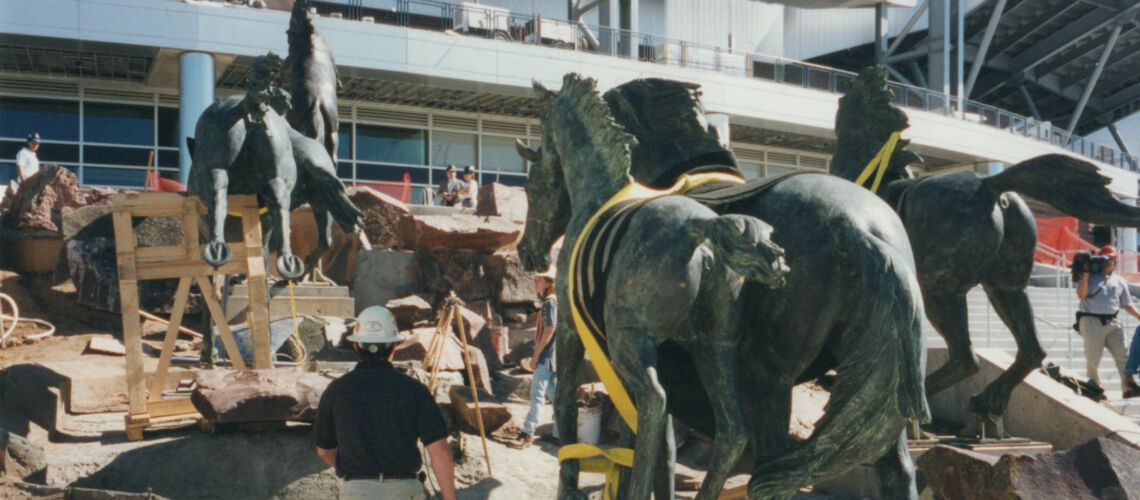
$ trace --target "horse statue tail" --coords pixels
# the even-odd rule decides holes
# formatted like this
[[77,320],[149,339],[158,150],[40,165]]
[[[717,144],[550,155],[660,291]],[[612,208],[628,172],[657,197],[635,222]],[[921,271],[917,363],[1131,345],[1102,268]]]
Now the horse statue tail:
[[[749,498],[772,498],[792,494],[798,487],[836,476],[867,461],[868,457],[881,458],[897,441],[907,418],[927,422],[931,419],[924,391],[925,340],[921,330],[921,294],[912,264],[894,248],[879,239],[863,237],[863,248],[851,248],[844,268],[860,270],[850,290],[876,290],[873,298],[852,302],[861,305],[860,310],[853,310],[834,350],[839,360],[838,375],[824,415],[807,441],[795,444],[788,450],[775,450],[766,455],[764,450],[755,450],[757,458],[748,487]],[[844,238],[840,241],[861,242],[854,238]]]
[[785,276],[790,271],[783,258],[784,250],[770,240],[773,229],[770,225],[754,217],[742,215],[725,215],[696,223],[692,231],[698,240],[705,240],[715,255],[730,268],[748,279],[766,283],[775,288],[783,285]]
[[1097,168],[1091,163],[1061,154],[1050,154],[1036,157],[1017,164],[995,175],[981,179],[983,183],[996,197],[1007,191],[1013,191],[1047,203],[1069,215],[1098,224],[1135,227],[1140,226],[1140,208],[1126,205],[1117,200],[1106,187],[1112,180],[1100,174]]
[[356,207],[349,197],[342,182],[330,172],[316,168],[305,168],[312,193],[317,193],[318,202],[322,203],[337,223],[347,233],[354,233],[358,227],[362,226],[363,213]]

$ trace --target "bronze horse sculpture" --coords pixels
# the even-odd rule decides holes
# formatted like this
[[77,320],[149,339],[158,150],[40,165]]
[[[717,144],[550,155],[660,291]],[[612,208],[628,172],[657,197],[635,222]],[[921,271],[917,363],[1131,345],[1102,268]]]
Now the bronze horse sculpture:
[[[785,248],[791,270],[784,287],[774,290],[756,283],[745,283],[739,306],[745,311],[733,356],[739,373],[733,392],[746,416],[746,426],[756,459],[748,494],[755,499],[791,496],[799,487],[840,473],[867,460],[880,458],[878,468],[889,496],[916,498],[917,492],[903,434],[905,418],[928,419],[922,385],[925,349],[919,326],[921,311],[913,266],[902,225],[886,205],[855,186],[825,175],[802,175],[760,190],[741,189],[735,183],[719,186],[740,190],[717,205],[719,211],[748,215],[769,221],[776,229],[772,239]],[[695,86],[659,80],[640,80],[606,93],[619,121],[639,138],[633,153],[633,174],[647,184],[667,185],[689,171],[734,169],[731,154],[716,144],[716,136],[703,121]],[[657,372],[669,411],[713,436],[719,431],[713,404],[695,365],[704,354],[668,341],[656,344]],[[530,204],[526,231],[518,251],[528,268],[542,268],[549,263],[548,245],[564,231],[568,238],[581,228],[580,211],[567,196],[536,197],[528,184]],[[835,367],[839,375],[828,410],[809,442],[792,444],[787,436],[792,386],[799,381],[816,377]],[[560,376],[575,381],[583,359],[583,346],[572,328],[572,314],[560,306],[557,347]],[[542,183],[541,172],[560,166],[571,169],[558,145],[559,128],[544,122],[543,149],[537,152],[519,144],[520,154],[536,163],[528,183]],[[572,441],[575,435],[574,383],[560,387],[555,402],[560,435]],[[576,496],[577,464],[569,460],[562,465],[560,497]],[[570,251],[560,253],[557,291],[565,298],[569,287],[566,272]],[[682,150],[670,149],[680,142],[694,147]],[[715,493],[706,482],[701,495]],[[671,493],[658,485],[659,498]],[[624,87],[624,97],[612,94]],[[662,158],[659,146],[671,155]],[[652,289],[659,283],[641,283]]]
[[[981,284],[994,308],[1015,339],[1018,349],[1013,365],[969,401],[968,409],[977,415],[1000,416],[1006,411],[1011,392],[1046,357],[1037,337],[1031,305],[1025,290],[1032,270],[1037,239],[1035,220],[1018,193],[1029,195],[1070,215],[1099,224],[1140,226],[1140,209],[1119,203],[1105,187],[1111,181],[1097,172],[1095,165],[1069,156],[1053,154],[1032,158],[986,178],[970,172],[955,172],[914,179],[905,167],[921,158],[905,149],[909,141],[899,140],[895,146],[878,194],[895,208],[905,225],[915,256],[927,317],[948,344],[949,361],[926,378],[927,395],[936,394],[979,371],[979,362],[972,349],[968,328],[966,291]],[[892,105],[885,70],[873,66],[860,73],[840,102],[836,120],[837,141],[830,172],[854,181],[892,135],[909,127],[907,115]]]
[[278,254],[277,271],[284,279],[295,280],[304,274],[305,266],[291,251],[289,241],[289,212],[306,202],[310,203],[319,222],[326,210],[346,232],[356,232],[362,214],[348,198],[343,185],[337,177],[331,158],[320,143],[293,130],[282,115],[288,108],[288,94],[274,85],[282,64],[280,57],[271,53],[256,59],[251,69],[248,93],[218,100],[204,111],[197,123],[194,140],[188,140],[193,159],[187,192],[199,195],[207,207],[210,224],[210,240],[203,250],[203,260],[216,267],[229,262],[230,254],[224,238],[227,193],[256,194],[261,205],[266,207],[270,223],[264,237],[267,249]]
[[337,101],[338,82],[336,64],[331,50],[313,25],[309,12],[310,0],[296,0],[293,6],[289,27],[287,31],[289,46],[287,61],[289,66],[291,106],[286,115],[287,120],[295,130],[322,143],[335,166],[337,159],[339,120]]

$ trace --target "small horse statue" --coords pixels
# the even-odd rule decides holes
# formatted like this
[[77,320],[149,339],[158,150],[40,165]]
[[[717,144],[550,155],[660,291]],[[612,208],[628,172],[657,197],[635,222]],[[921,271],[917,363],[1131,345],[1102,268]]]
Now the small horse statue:
[[338,82],[336,64],[331,50],[313,25],[309,12],[310,0],[296,0],[293,6],[289,27],[287,31],[289,46],[288,61],[290,70],[291,107],[285,117],[293,128],[306,136],[317,140],[323,144],[335,166],[337,158],[339,120],[337,102]]
[[[658,344],[671,341],[691,352],[700,380],[711,399],[716,421],[712,460],[698,499],[714,499],[746,445],[745,414],[737,396],[737,359],[741,314],[739,296],[745,279],[779,287],[786,272],[781,249],[768,240],[772,228],[755,217],[735,215],[721,216],[689,198],[658,192],[646,197],[627,197],[646,188],[631,183],[629,175],[629,147],[635,140],[614,123],[607,107],[595,90],[595,81],[567,74],[560,92],[554,93],[535,83],[543,107],[543,157],[531,170],[527,180],[528,218],[522,245],[531,250],[527,257],[534,264],[534,249],[552,243],[549,220],[567,220],[565,239],[556,286],[565,303],[579,305],[593,337],[610,360],[622,386],[630,391],[637,410],[636,419],[623,415],[637,434],[629,496],[646,499],[653,484],[653,474],[667,432],[666,395],[659,382],[656,356]],[[537,265],[549,264],[549,252],[542,250],[543,261]],[[577,380],[575,371],[566,379]]]
[[267,249],[278,253],[277,271],[285,279],[293,280],[302,277],[306,266],[292,253],[289,242],[289,211],[309,201],[319,222],[328,212],[347,233],[355,232],[360,226],[361,212],[352,204],[335,172],[331,158],[320,143],[293,130],[282,115],[288,108],[288,94],[274,85],[282,65],[281,58],[271,53],[253,61],[248,93],[218,100],[203,112],[197,123],[194,140],[188,140],[193,159],[187,192],[199,195],[206,205],[211,223],[210,241],[203,249],[203,260],[214,266],[224,265],[231,257],[224,238],[227,193],[258,195],[259,202],[267,208],[270,221],[264,238]]
[[[1140,226],[1140,209],[1122,204],[1104,187],[1111,181],[1098,173],[1094,165],[1067,155],[1053,154],[1032,158],[986,178],[970,172],[955,172],[914,179],[905,167],[921,158],[905,149],[909,141],[897,140],[877,193],[899,212],[913,248],[928,319],[948,344],[949,361],[925,379],[928,395],[938,394],[981,369],[970,342],[966,297],[968,290],[981,283],[996,312],[1015,337],[1018,349],[1013,365],[970,400],[968,410],[991,419],[1005,414],[1012,391],[1030,372],[1040,367],[1045,355],[1037,337],[1031,305],[1026,291],[1033,265],[1038,233],[1032,213],[1017,193],[1026,194],[1073,216],[1100,224]],[[909,127],[907,115],[892,105],[886,72],[880,66],[862,70],[840,102],[836,120],[837,140],[830,173],[855,181],[893,135]]]

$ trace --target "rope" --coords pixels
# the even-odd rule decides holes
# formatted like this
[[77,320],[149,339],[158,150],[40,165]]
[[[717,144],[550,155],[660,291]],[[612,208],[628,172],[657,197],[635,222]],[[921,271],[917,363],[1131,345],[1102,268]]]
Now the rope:
[[[48,328],[48,331],[30,335],[26,335],[25,338],[31,340],[39,340],[55,334],[56,328],[52,323],[44,320],[29,318],[20,319],[18,306],[12,297],[4,293],[0,293],[0,348],[7,348],[6,343],[8,338],[14,331],[20,321],[35,323]],[[4,302],[8,303],[12,311],[12,315],[4,314]],[[5,329],[4,320],[11,320],[11,324]]]
[[901,135],[900,130],[892,133],[888,140],[870,161],[855,181],[856,184],[863,186],[870,177],[872,173],[875,173],[875,178],[870,189],[873,193],[877,193],[877,190],[888,166],[890,158]]

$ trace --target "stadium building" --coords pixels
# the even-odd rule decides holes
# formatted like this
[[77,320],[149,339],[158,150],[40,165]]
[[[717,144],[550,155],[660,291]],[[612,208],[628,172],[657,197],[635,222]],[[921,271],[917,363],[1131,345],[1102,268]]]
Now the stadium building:
[[[427,0],[328,0],[314,2],[316,25],[336,54],[340,81],[340,175],[347,183],[397,183],[411,202],[421,202],[449,164],[478,166],[481,183],[522,184],[526,166],[513,149],[515,138],[535,144],[540,135],[531,80],[557,88],[564,73],[575,71],[598,79],[601,90],[638,77],[672,78],[701,84],[705,105],[750,177],[828,168],[837,100],[855,70],[878,60],[889,64],[896,102],[906,107],[911,120],[911,149],[925,156],[927,173],[961,168],[986,173],[1037,155],[1062,151],[1090,159],[1116,180],[1111,187],[1124,199],[1137,198],[1136,158],[1127,153],[1124,140],[1106,146],[1081,137],[1128,116],[1140,103],[1140,35],[1134,2],[1123,0],[795,0],[764,2],[748,0],[495,0],[465,3]],[[184,137],[191,136],[197,115],[217,97],[243,92],[252,59],[269,51],[286,55],[290,0],[0,0],[0,181],[14,176],[13,159],[27,133],[38,131],[43,138],[41,161],[70,167],[85,185],[141,187],[148,162],[169,178],[184,178],[190,165]],[[1131,230],[1122,246],[1137,247]]]

